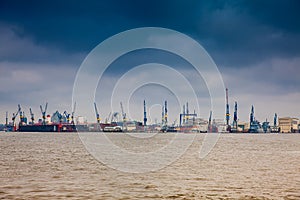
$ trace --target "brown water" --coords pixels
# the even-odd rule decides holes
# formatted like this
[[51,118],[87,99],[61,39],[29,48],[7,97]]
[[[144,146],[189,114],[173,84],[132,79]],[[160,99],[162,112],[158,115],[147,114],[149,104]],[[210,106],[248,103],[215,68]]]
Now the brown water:
[[[199,159],[199,149],[205,134],[198,134],[192,145],[183,156],[170,165],[158,171],[139,174],[125,173],[107,167],[96,160],[86,151],[77,134],[63,133],[0,133],[0,148],[1,152],[0,163],[0,199],[7,199],[134,199],[242,199],[300,199],[300,134],[252,134],[223,134],[214,148],[206,158]],[[130,145],[123,135],[114,136],[125,144]],[[156,144],[160,144],[160,136],[155,136]]]

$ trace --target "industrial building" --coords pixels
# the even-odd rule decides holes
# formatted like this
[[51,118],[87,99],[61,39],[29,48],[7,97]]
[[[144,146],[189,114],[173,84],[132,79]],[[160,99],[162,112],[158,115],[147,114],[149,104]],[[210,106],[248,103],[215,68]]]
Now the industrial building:
[[283,133],[292,133],[299,132],[298,128],[299,120],[298,118],[284,117],[283,118],[279,118],[279,122],[280,132]]

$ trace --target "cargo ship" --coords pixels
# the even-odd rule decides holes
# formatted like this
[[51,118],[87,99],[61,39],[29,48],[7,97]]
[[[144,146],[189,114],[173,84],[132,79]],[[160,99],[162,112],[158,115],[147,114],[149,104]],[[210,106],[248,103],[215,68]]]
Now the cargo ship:
[[19,126],[16,130],[19,132],[77,132],[77,130],[76,125],[68,123],[53,123],[51,124],[44,124],[46,125],[41,124],[25,125],[19,125]]

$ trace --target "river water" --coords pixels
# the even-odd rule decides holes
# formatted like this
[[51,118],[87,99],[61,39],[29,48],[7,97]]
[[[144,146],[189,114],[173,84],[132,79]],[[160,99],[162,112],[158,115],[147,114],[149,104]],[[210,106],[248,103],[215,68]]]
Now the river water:
[[[199,150],[206,134],[196,134],[192,144],[182,156],[169,165],[157,171],[142,173],[128,173],[113,169],[96,160],[86,149],[77,133],[2,133],[0,135],[0,199],[131,199],[300,199],[300,134],[221,134],[217,144],[204,159],[199,159]],[[146,146],[148,150],[165,144],[165,139],[174,137],[174,134],[159,134],[152,138],[150,143],[145,139],[133,140],[123,134],[115,134],[107,133],[121,148],[142,149]]]

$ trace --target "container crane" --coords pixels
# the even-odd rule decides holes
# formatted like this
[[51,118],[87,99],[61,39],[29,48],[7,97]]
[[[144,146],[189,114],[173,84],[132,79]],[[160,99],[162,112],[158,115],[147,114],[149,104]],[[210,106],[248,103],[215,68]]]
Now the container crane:
[[43,121],[43,125],[47,124],[46,123],[46,114],[48,103],[47,101],[45,107],[43,110],[42,105],[40,105],[40,109],[42,114]]
[[31,122],[32,126],[34,123],[34,115],[31,108],[28,110],[30,110]]
[[99,124],[101,119],[100,120],[100,115],[99,115],[96,103],[94,101],[94,108],[95,110],[97,123]]

